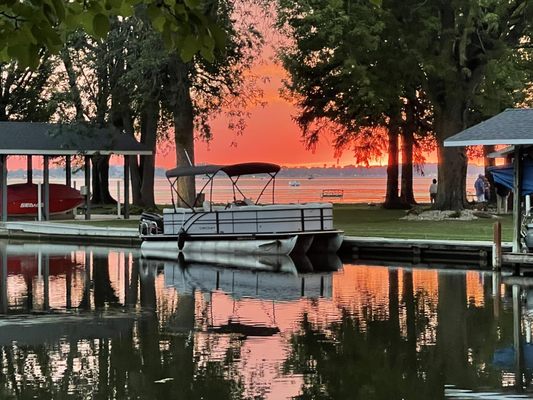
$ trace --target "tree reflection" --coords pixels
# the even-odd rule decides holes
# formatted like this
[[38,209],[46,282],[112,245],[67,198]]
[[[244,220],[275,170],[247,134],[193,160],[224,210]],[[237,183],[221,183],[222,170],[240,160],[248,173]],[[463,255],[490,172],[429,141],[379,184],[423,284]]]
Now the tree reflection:
[[[423,312],[417,303],[427,301],[425,292],[414,292],[412,272],[404,272],[402,277],[403,289],[399,297],[398,272],[389,269],[389,296],[387,317],[379,319],[373,312],[356,314],[347,308],[342,308],[341,320],[325,327],[314,326],[308,313],[303,315],[300,331],[291,338],[292,351],[285,363],[285,372],[304,374],[305,381],[298,399],[412,399],[444,398],[445,385],[454,385],[461,388],[501,387],[501,374],[490,366],[497,341],[502,332],[494,321],[490,296],[485,299],[485,308],[467,303],[465,274],[440,273],[438,281],[438,310],[436,343],[425,343],[421,335],[433,323]],[[401,325],[405,326],[405,330],[400,329]]]
[[[119,298],[110,278],[110,257],[106,255],[93,255],[92,280],[90,274],[91,269],[88,263],[84,271],[79,271],[80,281],[84,281],[82,298],[78,315],[73,321],[45,323],[34,326],[37,343],[25,343],[16,341],[0,346],[0,398],[79,399],[109,399],[113,398],[156,399],[178,398],[191,399],[229,399],[242,398],[243,389],[239,380],[228,374],[228,364],[223,361],[206,361],[202,355],[195,353],[195,343],[198,333],[194,332],[195,305],[194,296],[184,296],[173,311],[173,317],[164,320],[182,321],[182,331],[172,331],[160,324],[156,287],[157,269],[143,269],[136,260],[126,274],[125,304],[119,304]],[[127,313],[100,314],[101,309],[111,306],[132,310]],[[38,334],[51,329],[60,332],[53,340],[45,339],[39,340]],[[89,311],[92,303],[98,312]]]

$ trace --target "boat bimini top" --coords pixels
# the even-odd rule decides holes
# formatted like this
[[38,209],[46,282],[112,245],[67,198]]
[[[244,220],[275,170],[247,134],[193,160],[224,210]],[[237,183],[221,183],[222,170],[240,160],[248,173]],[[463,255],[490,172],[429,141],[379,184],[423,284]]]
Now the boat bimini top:
[[[270,178],[265,185],[256,200],[254,204],[258,204],[267,187],[272,183],[272,204],[274,201],[275,177],[280,170],[280,166],[273,163],[254,162],[244,163],[226,165],[207,165],[179,167],[166,171],[166,176],[169,181],[171,188],[172,203],[174,208],[176,207],[175,200],[175,196],[194,211],[194,205],[198,202],[207,186],[210,186],[209,200],[212,204],[213,184],[214,176],[221,172],[228,176],[232,183],[233,195],[233,200],[237,203],[237,191],[244,199],[246,197],[237,184],[240,177],[245,175],[266,174],[270,176]],[[200,176],[203,175],[207,177],[207,181],[197,195],[193,204],[187,203],[179,191],[178,183],[180,178]]]

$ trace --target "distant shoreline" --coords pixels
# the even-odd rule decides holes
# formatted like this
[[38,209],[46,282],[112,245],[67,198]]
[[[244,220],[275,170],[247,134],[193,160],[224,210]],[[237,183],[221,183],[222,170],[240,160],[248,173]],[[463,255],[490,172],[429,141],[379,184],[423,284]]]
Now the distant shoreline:
[[[353,177],[366,178],[382,178],[387,177],[386,166],[373,166],[367,167],[345,166],[343,167],[283,167],[277,176],[280,178],[290,178],[309,179],[329,177],[348,178]],[[437,176],[438,172],[437,164],[425,164],[423,167],[423,173],[414,170],[414,178],[432,178]],[[119,179],[123,178],[123,166],[110,165],[109,179]],[[8,179],[26,179],[26,169],[8,170]],[[483,166],[469,165],[467,172],[467,176],[476,176],[484,171]],[[55,179],[65,178],[65,174],[63,168],[54,168],[50,170],[50,178]],[[165,173],[166,169],[160,168],[156,168],[155,173],[156,178],[165,178]],[[34,178],[42,178],[42,170],[34,168],[33,173]],[[74,179],[83,179],[84,175],[82,171],[72,175]]]

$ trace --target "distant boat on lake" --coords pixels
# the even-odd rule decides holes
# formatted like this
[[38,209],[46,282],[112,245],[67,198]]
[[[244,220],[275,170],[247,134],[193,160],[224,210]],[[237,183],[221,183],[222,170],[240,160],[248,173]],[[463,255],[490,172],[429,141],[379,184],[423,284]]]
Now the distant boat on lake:
[[289,181],[289,186],[296,187],[300,186],[300,182],[298,181]]

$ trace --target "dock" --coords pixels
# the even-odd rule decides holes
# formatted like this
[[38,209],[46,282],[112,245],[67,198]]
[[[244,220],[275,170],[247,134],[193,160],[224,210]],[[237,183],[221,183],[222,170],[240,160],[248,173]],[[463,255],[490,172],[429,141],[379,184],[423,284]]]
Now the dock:
[[[367,262],[371,264],[390,265],[394,263],[416,265],[446,264],[469,265],[483,269],[489,269],[492,265],[493,241],[406,239],[375,237],[346,236],[338,253],[345,262]],[[140,247],[141,241],[136,228],[95,226],[87,223],[74,221],[67,223],[63,221],[54,222],[18,221],[8,221],[0,225],[0,238],[39,242],[83,244],[88,245],[116,245],[135,248]],[[507,265],[533,265],[533,254],[511,253],[512,243],[508,242],[502,242],[502,264]]]
[[[435,240],[421,239],[408,239],[346,236],[340,250],[341,254],[354,260],[373,260],[407,262],[412,264],[431,263],[471,263],[478,264],[482,267],[491,266],[491,261],[493,245],[492,241]],[[510,252],[513,244],[505,241],[502,246],[503,252]]]
[[131,247],[139,247],[141,242],[137,228],[100,227],[81,223],[41,222],[29,221],[9,221],[0,225],[0,238],[4,238],[16,240],[29,240],[42,242],[87,244],[116,245]]

